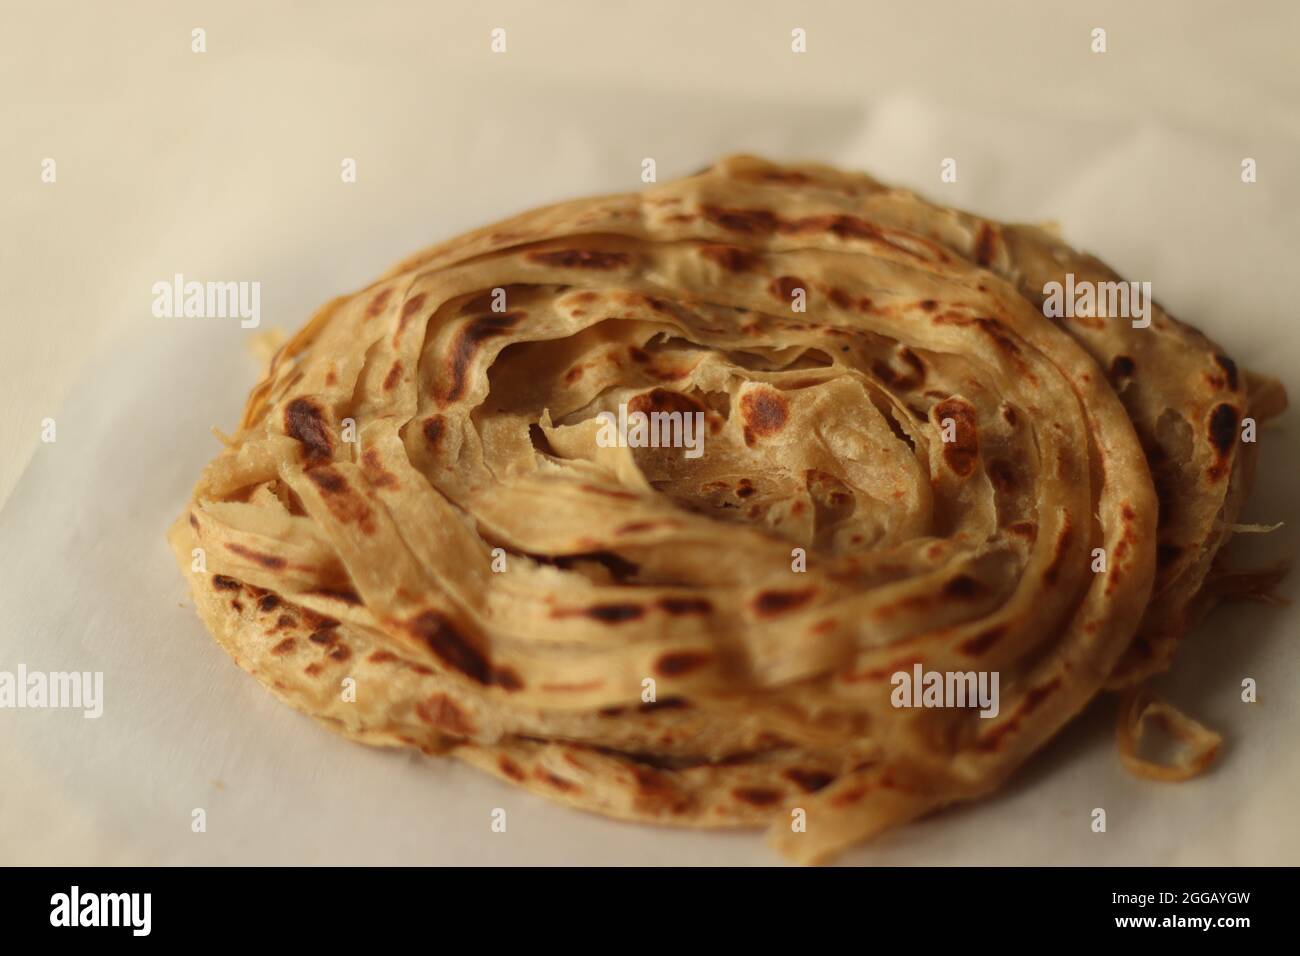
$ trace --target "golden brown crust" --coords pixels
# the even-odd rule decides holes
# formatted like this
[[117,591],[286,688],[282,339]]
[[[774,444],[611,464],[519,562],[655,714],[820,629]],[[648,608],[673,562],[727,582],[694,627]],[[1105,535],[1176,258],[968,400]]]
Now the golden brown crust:
[[[201,547],[207,570],[190,578],[201,617],[234,658],[285,701],[359,740],[452,754],[550,798],[622,818],[695,826],[772,826],[772,841],[794,858],[812,862],[890,826],[993,789],[1106,685],[1133,683],[1168,662],[1240,503],[1254,448],[1235,440],[1240,416],[1277,410],[1279,390],[1241,374],[1218,347],[1157,309],[1147,330],[1117,319],[1049,322],[1040,310],[1042,283],[1068,271],[1103,282],[1114,273],[1042,232],[943,209],[859,175],[733,156],[699,175],[630,195],[581,200],[529,212],[414,255],[363,292],[331,302],[279,351],[250,398],[234,443],[209,465],[171,539],[184,569]],[[1000,713],[893,707],[890,676],[919,662],[929,671],[997,671]],[[705,426],[703,453],[601,445],[599,412],[698,413]]]

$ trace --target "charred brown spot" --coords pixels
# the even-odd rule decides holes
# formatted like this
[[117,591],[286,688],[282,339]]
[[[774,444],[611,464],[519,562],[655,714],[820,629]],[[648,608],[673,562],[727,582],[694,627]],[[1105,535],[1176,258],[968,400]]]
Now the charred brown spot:
[[426,441],[431,448],[436,448],[440,442],[444,433],[445,425],[444,418],[440,415],[434,415],[424,420],[422,424],[422,432]]
[[398,478],[384,467],[377,451],[373,448],[367,448],[362,455],[362,463],[364,472],[368,481],[375,487],[388,488],[399,488]]
[[534,772],[534,776],[538,779],[543,781],[563,792],[570,792],[578,789],[576,784],[542,768],[537,768]]
[[402,372],[402,363],[399,361],[395,361],[389,370],[382,384],[383,390],[391,390],[397,385],[400,380]]
[[525,772],[513,761],[508,757],[502,756],[499,760],[498,765],[503,775],[514,781],[519,782],[523,781],[526,777]]
[[780,791],[770,788],[738,788],[732,791],[736,799],[744,803],[760,807],[769,806],[778,802],[782,795]]
[[768,287],[771,294],[784,303],[790,304],[794,295],[798,291],[803,291],[807,296],[807,286],[801,278],[790,276],[780,276],[773,280]]
[[835,780],[835,775],[825,771],[794,768],[789,768],[783,772],[783,776],[796,784],[806,793],[813,793],[823,789]]
[[882,360],[876,360],[872,366],[873,373],[885,383],[898,390],[907,391],[918,389],[925,381],[926,371],[924,363],[913,351],[905,347],[900,347],[897,352],[895,358],[902,368]]
[[1046,584],[1053,585],[1058,581],[1073,535],[1072,521],[1067,513],[1063,518],[1063,526],[1057,538],[1052,559],[1050,563],[1044,572],[1044,580]]
[[339,639],[338,635],[334,629],[315,630],[308,639],[314,643],[327,646],[333,644]]
[[1237,390],[1239,386],[1239,375],[1237,365],[1232,359],[1225,355],[1215,353],[1214,360],[1224,372],[1226,376],[1229,389],[1233,391]]
[[1015,491],[1018,486],[1015,469],[1009,462],[1003,459],[995,459],[989,463],[988,470],[989,477],[995,489],[1002,494],[1009,494]]
[[305,398],[298,398],[293,400],[286,406],[284,414],[285,433],[303,444],[307,461],[328,460],[332,454],[332,441],[326,421],[322,411],[316,404]]
[[219,574],[215,574],[212,579],[214,589],[221,590],[239,590],[241,586],[240,582],[232,578]]
[[341,623],[334,618],[314,612],[304,607],[302,611],[304,623],[310,628],[316,630],[326,630],[339,627]]
[[1220,457],[1227,456],[1231,451],[1237,439],[1237,430],[1239,422],[1239,412],[1235,407],[1229,404],[1223,403],[1214,408],[1209,419],[1208,433],[1210,442],[1216,450]]
[[979,446],[976,413],[971,404],[957,397],[951,397],[933,406],[932,416],[942,431],[946,420],[951,420],[953,427],[953,441],[942,441],[942,455],[949,468],[961,478],[969,477],[974,471],[978,460]]
[[306,593],[337,600],[355,607],[361,603],[360,597],[352,590],[332,588],[318,588]]
[[294,650],[296,643],[295,638],[285,638],[278,643],[271,649],[271,653],[277,656],[282,656]]
[[691,614],[707,614],[713,610],[713,605],[708,599],[693,597],[663,597],[656,602],[658,607],[670,614],[676,616]]
[[397,660],[396,655],[384,650],[376,650],[369,655],[367,659],[369,662],[377,664],[389,663]]
[[352,655],[350,649],[346,646],[342,644],[338,644],[329,650],[328,655],[331,659],[337,662],[344,662],[350,659]]
[[280,598],[273,594],[267,594],[259,599],[258,606],[262,612],[269,613],[279,606],[280,602]]
[[716,263],[727,271],[737,273],[751,271],[757,268],[760,262],[759,256],[748,250],[736,246],[721,244],[708,244],[700,247],[700,254],[705,258]]
[[199,530],[200,525],[196,517],[193,512],[189,512],[188,516],[188,520],[191,527],[196,530]]
[[422,308],[426,299],[425,293],[419,293],[406,301],[403,305],[400,316],[400,321],[404,325],[411,316]]
[[505,334],[525,316],[522,310],[504,313],[483,315],[471,320],[463,327],[451,348],[450,381],[446,397],[448,401],[459,400],[464,394],[468,370],[482,344],[491,339]]
[[918,304],[920,309],[927,312],[934,311],[937,307],[938,304],[936,300],[931,299],[927,299],[919,302]]
[[365,314],[365,319],[371,319],[376,317],[383,312],[392,293],[392,287],[382,290],[373,297],[370,301]]
[[643,702],[638,705],[638,711],[645,713],[663,710],[682,710],[689,709],[690,705],[684,698],[673,696],[660,700]]
[[661,675],[667,677],[680,677],[704,666],[710,661],[710,655],[702,652],[687,652],[673,652],[660,656],[655,665],[655,670]]
[[424,643],[443,664],[481,684],[490,684],[491,669],[485,654],[463,634],[444,616],[434,611],[426,611],[406,623],[407,630],[417,639]]
[[572,384],[580,379],[584,373],[584,368],[580,364],[569,369],[564,376],[564,381],[568,384]]
[[505,665],[493,668],[491,683],[508,692],[513,692],[522,689],[524,685],[523,681],[515,671],[509,667]]
[[803,606],[810,602],[816,593],[814,588],[798,590],[771,590],[762,592],[756,596],[752,603],[753,608],[759,615],[770,616],[785,613]]
[[527,258],[534,263],[559,268],[607,270],[629,265],[630,258],[626,253],[578,249],[568,249],[553,251],[538,251],[529,253]]
[[762,388],[756,388],[748,391],[740,398],[740,410],[750,433],[759,436],[771,436],[780,431],[785,425],[788,419],[788,406],[784,397],[774,390]]
[[686,395],[668,389],[656,388],[651,391],[634,396],[627,402],[629,414],[639,412],[644,414],[681,412],[685,415],[704,410],[700,404]]
[[587,616],[604,623],[617,624],[640,618],[644,615],[644,608],[635,604],[625,603],[623,604],[607,604],[592,606],[584,612]]
[[450,697],[444,694],[434,694],[428,700],[418,703],[415,708],[417,714],[420,719],[438,729],[456,736],[472,736],[475,732],[475,727],[469,718]]
[[1130,357],[1125,355],[1117,355],[1111,362],[1109,373],[1110,378],[1114,381],[1120,381],[1132,377],[1136,368],[1134,360]]
[[986,629],[961,644],[960,649],[963,653],[974,656],[982,655],[1001,639],[1005,632],[1005,628],[1001,626],[995,626]]
[[775,232],[780,222],[777,216],[770,211],[761,209],[739,209],[705,205],[702,210],[706,220],[717,227],[728,231],[754,235],[769,235]]
[[987,267],[993,260],[997,236],[991,225],[987,223],[981,223],[974,248],[975,261],[981,266]]
[[231,552],[270,570],[280,570],[286,566],[286,560],[280,557],[253,550],[237,543],[227,543],[226,548]]
[[969,600],[985,592],[985,584],[968,574],[960,574],[945,582],[942,588],[942,592],[945,597],[957,600]]
[[321,491],[325,504],[336,519],[345,524],[355,524],[365,534],[373,534],[376,526],[374,512],[364,498],[351,487],[341,473],[331,466],[319,466],[308,470],[304,473]]

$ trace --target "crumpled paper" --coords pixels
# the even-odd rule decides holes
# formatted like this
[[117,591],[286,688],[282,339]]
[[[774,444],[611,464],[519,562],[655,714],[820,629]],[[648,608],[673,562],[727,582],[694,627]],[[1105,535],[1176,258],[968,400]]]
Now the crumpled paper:
[[[766,864],[778,861],[758,834],[650,829],[579,813],[504,785],[456,762],[368,748],[338,738],[277,702],[231,662],[200,625],[162,535],[215,446],[209,426],[231,427],[258,372],[238,320],[154,319],[142,289],[135,334],[96,360],[56,418],[58,441],[42,446],[0,516],[0,669],[103,671],[105,701],[99,720],[66,710],[0,710],[0,864]],[[382,236],[351,225],[357,206],[289,210],[305,242],[296,248],[241,232],[239,253],[221,254],[235,238],[220,229],[190,239],[265,286],[263,326],[298,327],[321,302],[377,274],[401,254],[524,206],[585,193],[635,188],[642,154],[657,155],[660,179],[694,170],[728,151],[839,163],[997,218],[1057,222],[1067,240],[1101,256],[1130,278],[1150,280],[1161,304],[1218,339],[1241,364],[1280,377],[1300,402],[1300,337],[1294,333],[1289,278],[1300,249],[1293,145],[1208,141],[1172,128],[952,113],[906,96],[887,97],[864,109],[770,110],[759,104],[654,101],[653,152],[643,149],[646,113],[612,97],[602,111],[551,118],[541,94],[513,97],[508,110],[466,110],[445,150],[461,150],[462,178],[416,204]],[[1297,609],[1237,604],[1220,610],[1186,641],[1175,671],[1158,686],[1180,708],[1225,735],[1224,753],[1209,775],[1180,785],[1135,779],[1123,770],[1113,742],[1114,699],[1101,698],[995,796],[893,832],[843,858],[850,864],[1275,864],[1300,862],[1300,826],[1293,813],[1300,772]],[[1294,482],[1300,460],[1294,410],[1263,431],[1260,475],[1242,521],[1286,522],[1276,533],[1242,538],[1232,548],[1242,565],[1261,564],[1296,553],[1300,526]],[[533,144],[507,175],[499,157],[480,175],[473,155],[506,140]],[[372,206],[402,209],[404,184],[399,179],[369,186]],[[1259,183],[1239,181],[1244,156],[1258,159]],[[940,182],[940,162],[956,159],[957,182]],[[1245,677],[1258,681],[1258,702],[1240,700]],[[160,279],[180,266],[153,250]],[[492,812],[507,810],[506,833],[492,832]],[[1106,833],[1091,829],[1096,807],[1106,810]],[[243,158],[231,158],[230,182],[238,186]]]

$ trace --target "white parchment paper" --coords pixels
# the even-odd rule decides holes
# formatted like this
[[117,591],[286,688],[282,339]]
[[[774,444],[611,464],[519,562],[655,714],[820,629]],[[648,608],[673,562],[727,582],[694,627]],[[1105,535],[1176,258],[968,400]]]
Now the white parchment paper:
[[[103,671],[105,713],[95,721],[71,710],[0,710],[0,863],[764,864],[777,860],[757,835],[662,830],[614,822],[559,807],[449,761],[374,750],[337,738],[275,701],[226,657],[200,625],[163,537],[202,466],[218,449],[207,428],[233,424],[257,372],[237,321],[154,319],[144,282],[136,299],[119,305],[138,317],[138,333],[94,362],[57,418],[57,442],[42,446],[0,516],[0,669]],[[645,112],[626,94],[556,117],[540,92],[534,102],[513,95],[508,115],[467,107],[443,148],[462,178],[436,185],[401,176],[367,186],[363,198],[278,208],[270,190],[266,227],[223,219],[210,184],[196,184],[195,209],[175,226],[185,262],[155,238],[141,244],[142,277],[205,269],[197,278],[249,278],[263,282],[263,326],[297,327],[325,299],[358,286],[416,247],[527,206],[585,193],[634,189],[644,151],[610,144],[653,142],[661,180],[737,150],[842,163],[999,218],[1058,221],[1067,239],[1102,256],[1129,278],[1150,280],[1161,303],[1219,340],[1241,364],[1280,377],[1300,401],[1300,344],[1291,292],[1300,246],[1295,146],[1269,142],[1220,142],[1156,124],[1129,128],[1054,116],[1016,118],[949,113],[907,97],[886,98],[861,111],[691,100]],[[1174,703],[1226,735],[1225,753],[1210,775],[1178,786],[1137,780],[1123,772],[1113,746],[1113,702],[1103,698],[1025,767],[1005,793],[886,835],[843,861],[858,864],[1300,863],[1295,794],[1300,792],[1300,612],[1253,605],[1222,608],[1187,641],[1176,671],[1160,685]],[[1264,431],[1261,470],[1244,521],[1287,522],[1281,531],[1233,545],[1245,564],[1297,552],[1300,456],[1294,412]],[[940,184],[939,163],[949,156],[958,161],[958,182]],[[1259,183],[1239,181],[1244,156],[1259,158]],[[1245,676],[1259,682],[1258,703],[1239,700]],[[246,157],[234,156],[226,189],[237,189]],[[1108,832],[1091,832],[1091,811],[1106,808]],[[508,832],[491,832],[490,813],[507,809]],[[206,811],[206,833],[190,830],[195,808]],[[300,241],[285,241],[286,216]]]

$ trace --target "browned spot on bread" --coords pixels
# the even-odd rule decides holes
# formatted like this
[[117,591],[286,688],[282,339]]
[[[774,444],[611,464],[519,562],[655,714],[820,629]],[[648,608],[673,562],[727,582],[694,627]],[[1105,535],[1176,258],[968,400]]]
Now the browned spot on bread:
[[541,689],[547,692],[570,693],[581,693],[596,690],[604,686],[605,680],[597,678],[583,682],[545,683],[540,685]]
[[266,594],[259,599],[258,604],[260,610],[265,613],[269,613],[279,606],[280,602],[280,598],[274,594]]
[[1012,493],[1017,489],[1018,485],[1014,468],[1009,462],[1003,459],[995,459],[988,464],[988,475],[995,489],[1002,494]]
[[930,414],[942,432],[946,419],[951,419],[953,426],[953,440],[942,442],[942,455],[945,462],[956,475],[963,478],[969,477],[974,471],[978,460],[979,446],[976,412],[970,403],[954,395],[935,405]]
[[922,300],[918,303],[918,307],[924,311],[930,312],[935,310],[938,305],[937,301],[932,299],[925,299],[927,300]]
[[226,549],[269,570],[282,570],[286,565],[286,560],[278,556],[266,554],[246,547],[237,543],[227,543]]
[[419,293],[404,302],[400,315],[399,322],[399,328],[404,326],[412,315],[419,311],[424,305],[426,298],[426,293]]
[[483,315],[469,321],[455,338],[451,347],[449,383],[445,397],[447,401],[455,401],[463,397],[467,385],[466,378],[469,368],[482,344],[490,339],[503,335],[515,326],[526,315],[521,310],[496,314]]
[[332,441],[324,415],[320,407],[308,399],[299,397],[293,400],[286,406],[284,413],[284,423],[286,434],[303,444],[306,460],[311,461],[329,460],[332,454]]
[[334,618],[319,614],[307,608],[301,608],[303,619],[307,627],[316,630],[324,630],[332,628],[336,628],[340,626],[340,622]]
[[755,270],[760,262],[760,257],[751,251],[736,246],[723,244],[707,244],[700,247],[700,254],[705,258],[716,263],[727,271],[737,273]]
[[212,579],[214,589],[219,590],[239,590],[241,586],[237,580],[220,574],[215,574]]
[[375,487],[388,488],[398,488],[399,484],[396,476],[384,468],[377,451],[373,448],[367,448],[362,455],[363,471],[368,481]]
[[814,793],[824,788],[834,781],[835,775],[825,771],[794,768],[789,768],[783,772],[783,776],[796,784],[806,793]]
[[524,687],[524,683],[517,673],[510,667],[504,665],[492,668],[491,683],[508,692],[518,691]]
[[1001,408],[1001,412],[1004,419],[1009,426],[1013,428],[1017,426],[1019,419],[1017,414],[1013,406],[1004,404]]
[[1036,540],[1037,532],[1037,524],[1031,521],[1018,521],[1008,526],[1007,531],[1025,539],[1031,543]]
[[296,643],[295,639],[290,637],[282,640],[271,649],[271,653],[277,656],[282,656],[294,650]]
[[388,371],[382,384],[383,390],[391,390],[397,385],[400,380],[402,372],[402,363],[399,361],[395,361]]
[[662,655],[655,664],[655,670],[661,675],[667,677],[678,677],[694,671],[707,664],[711,659],[710,655],[702,652],[672,652]]
[[693,399],[681,393],[662,388],[655,388],[649,391],[632,397],[627,403],[629,414],[639,412],[648,415],[658,412],[663,413],[679,412],[687,414],[703,410],[703,406]]
[[983,222],[979,228],[974,248],[975,261],[981,266],[987,267],[992,261],[995,253],[995,245],[997,238],[995,231],[989,223]]
[[778,802],[782,795],[780,791],[768,788],[751,787],[753,788],[738,788],[732,791],[734,797],[741,802],[760,807],[769,806]]
[[1239,386],[1239,375],[1237,365],[1232,359],[1225,355],[1221,354],[1214,354],[1214,360],[1224,372],[1226,376],[1229,389],[1233,391],[1237,390]]
[[676,616],[691,614],[707,614],[713,610],[713,605],[708,599],[696,597],[663,597],[656,602],[658,607],[670,614]]
[[328,656],[333,660],[337,662],[343,662],[349,660],[352,656],[349,648],[341,643],[328,650]]
[[1063,515],[1063,524],[1055,544],[1052,560],[1044,572],[1044,582],[1048,585],[1054,585],[1058,580],[1071,542],[1073,538],[1073,527],[1069,513]]
[[749,429],[753,434],[766,437],[776,434],[784,427],[788,419],[788,405],[784,397],[774,389],[762,388],[753,388],[745,392],[740,401],[740,411]]
[[385,308],[393,290],[391,287],[379,292],[371,299],[365,313],[365,319],[369,320],[376,317],[382,313]]
[[1222,403],[1214,408],[1209,417],[1208,428],[1208,437],[1220,458],[1228,457],[1237,439],[1237,431],[1239,420],[1239,412],[1232,404]]
[[304,669],[304,673],[313,677],[318,676],[324,669],[320,663],[317,662],[310,664]]
[[873,362],[872,372],[886,384],[901,391],[908,391],[918,389],[925,381],[926,371],[924,363],[910,348],[900,347],[896,353],[895,360],[903,366],[901,370],[893,364],[878,359]]
[[583,613],[587,616],[604,623],[617,624],[640,618],[644,615],[644,610],[640,605],[624,603],[622,604],[603,604],[587,608]]
[[942,592],[945,597],[956,600],[968,600],[987,592],[984,584],[970,575],[962,573],[943,583]]
[[1130,357],[1125,355],[1118,355],[1112,360],[1109,371],[1109,375],[1112,380],[1117,382],[1132,377],[1136,368],[1134,360]]
[[353,606],[357,606],[361,603],[361,599],[355,592],[351,590],[331,588],[318,588],[306,593],[334,599]]
[[564,377],[566,384],[572,384],[580,379],[584,373],[583,365],[575,365],[567,371]]
[[980,656],[1001,639],[1007,629],[1001,625],[987,628],[961,644],[960,649],[963,653],[973,656]]
[[776,231],[779,221],[778,217],[769,210],[757,209],[739,209],[705,205],[702,210],[706,220],[717,227],[728,231],[752,235],[769,235]]
[[199,530],[200,526],[198,521],[196,517],[193,512],[188,512],[188,520],[191,527],[196,530]]
[[423,721],[443,731],[456,736],[466,737],[471,736],[477,731],[469,718],[448,695],[438,693],[423,701],[416,704],[415,709],[418,717]]
[[523,781],[526,777],[525,772],[512,760],[506,756],[501,756],[498,761],[498,765],[502,773],[509,778],[517,782]]
[[309,640],[315,643],[327,646],[334,643],[339,639],[335,629],[325,629],[315,631],[309,635]]
[[424,420],[422,424],[422,432],[426,441],[431,448],[437,448],[444,433],[445,423],[442,415],[434,415]]
[[772,616],[788,612],[803,606],[812,600],[816,592],[815,587],[798,590],[770,590],[762,592],[755,597],[752,603],[753,610],[761,616]]
[[305,475],[321,490],[323,500],[333,516],[343,524],[355,524],[363,534],[373,534],[376,526],[374,512],[363,496],[351,487],[343,475],[332,466],[324,465],[307,469]]
[[376,650],[369,655],[367,659],[369,662],[377,664],[389,663],[397,660],[396,655],[384,650]]
[[803,280],[794,276],[781,276],[772,280],[768,287],[770,293],[776,298],[789,306],[796,291],[803,290],[807,298],[807,286]]
[[446,617],[435,611],[425,611],[405,623],[405,627],[412,636],[424,643],[443,664],[481,684],[488,685],[491,679],[491,669],[486,655],[465,635],[460,632]]
[[568,792],[575,791],[579,789],[576,784],[540,767],[534,770],[533,776],[538,779],[549,784],[562,792]]
[[608,270],[629,265],[630,258],[626,253],[580,249],[568,249],[552,251],[537,251],[529,253],[527,257],[532,262],[548,266],[562,268]]
[[864,786],[859,786],[847,790],[834,796],[830,801],[833,806],[838,807],[843,807],[851,805],[860,801],[868,792],[868,788]]

